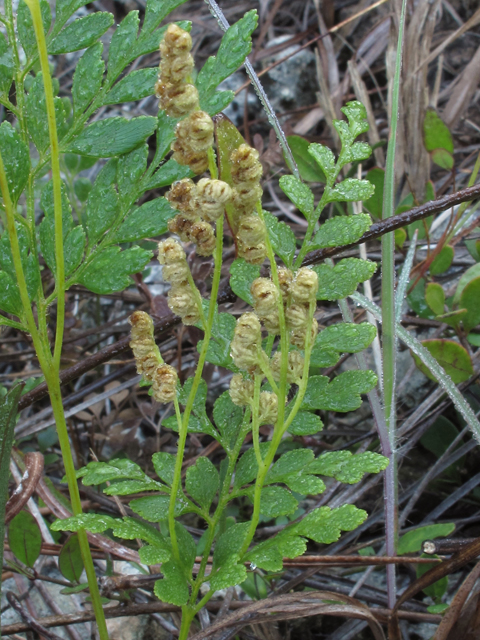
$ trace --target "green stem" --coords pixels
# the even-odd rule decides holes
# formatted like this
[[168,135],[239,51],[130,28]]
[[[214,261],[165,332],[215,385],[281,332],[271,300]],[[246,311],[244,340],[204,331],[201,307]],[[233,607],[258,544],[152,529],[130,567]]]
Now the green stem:
[[208,348],[211,337],[213,324],[220,281],[222,261],[223,243],[223,217],[217,221],[216,234],[216,245],[214,258],[215,264],[208,317],[204,330],[204,339],[191,390],[186,404],[182,422],[182,428],[179,434],[179,439],[174,472],[174,480],[172,484],[172,492],[170,497],[169,510],[169,529],[172,542],[172,547],[177,549],[176,554],[178,560],[179,554],[176,539],[174,513],[176,496],[180,485],[186,438],[188,429],[188,424],[194,401],[201,381]]
[[[15,224],[12,205],[2,158],[0,152],[0,186],[7,216],[7,229],[10,241],[14,266],[25,319],[43,372],[48,386],[66,473],[74,516],[82,513],[80,498],[70,446],[63,408],[58,371],[54,364],[48,348],[48,343],[44,342],[36,326],[30,302],[22,263],[20,249]],[[93,605],[100,634],[101,640],[108,640],[108,635],[92,559],[86,534],[83,530],[78,532],[82,557],[87,575]]]
[[214,592],[211,590],[195,605],[196,601],[201,585],[202,585],[210,551],[215,537],[217,526],[231,497],[229,494],[231,482],[237,460],[241,450],[242,445],[250,428],[250,410],[246,409],[234,449],[229,454],[229,463],[216,509],[213,517],[209,525],[209,531],[205,547],[205,552],[201,562],[190,600],[191,606],[193,606],[196,614],[212,596]]
[[266,342],[265,349],[265,353],[269,358],[271,355],[275,339],[275,335],[269,335]]
[[263,376],[255,374],[254,379],[254,393],[252,407],[252,436],[255,453],[259,469],[262,469],[263,465],[263,461],[260,450],[259,441],[259,411],[260,389]]
[[[255,486],[254,501],[254,507],[249,530],[239,555],[242,557],[247,551],[253,539],[259,521],[261,492],[265,481],[266,476],[275,456],[283,436],[293,420],[301,406],[306,390],[308,382],[310,360],[313,344],[311,340],[311,334],[308,330],[305,343],[305,357],[302,378],[294,405],[287,419],[277,420],[272,441],[266,456],[259,469]],[[311,324],[316,306],[316,302],[312,301],[309,306],[309,327]],[[279,415],[280,413],[280,398],[279,400]]]
[[24,332],[27,331],[27,328],[21,324],[17,322],[5,317],[1,315],[0,316],[0,326],[8,326]]
[[261,369],[263,374],[267,379],[273,390],[278,395],[278,386],[276,382],[273,378],[272,369],[271,371],[270,362],[266,352],[260,349],[259,358],[259,365]]
[[0,150],[0,187],[4,204],[6,216],[7,230],[10,242],[13,262],[15,270],[20,297],[22,303],[24,318],[19,318],[26,321],[28,330],[32,337],[33,344],[39,358],[45,358],[45,350],[40,338],[31,307],[25,276],[21,259],[21,254],[15,222],[13,205],[10,194],[2,156]]
[[26,204],[26,209],[27,213],[26,217],[29,225],[30,236],[31,240],[31,248],[38,262],[38,250],[37,243],[35,240],[36,227],[35,214],[35,204],[34,185],[34,181],[31,173],[30,173],[27,185]]
[[301,249],[294,263],[294,268],[298,269],[301,265],[306,254],[310,249],[310,241],[320,216],[327,203],[329,192],[330,194],[330,188],[327,184],[320,200],[320,201],[311,217],[308,221],[308,225],[302,245]]
[[[287,380],[289,340],[285,317],[283,297],[282,297],[274,251],[273,250],[268,234],[267,233],[265,241],[269,261],[271,270],[271,278],[279,294],[277,306],[279,318],[280,336],[281,357],[280,380],[278,388],[278,414],[277,425],[282,425],[285,411],[285,404],[287,392]],[[257,211],[260,218],[265,222],[261,205],[261,201],[257,205]]]
[[188,605],[183,607],[182,608],[181,625],[179,633],[179,640],[187,640],[189,633],[190,627],[196,612]]
[[[50,396],[53,413],[55,419],[65,470],[73,513],[76,517],[82,513],[82,509],[80,497],[67,429],[64,412],[59,379],[57,371],[53,365],[47,370],[43,369]],[[91,598],[99,633],[101,640],[108,640],[108,634],[94,567],[86,531],[79,528],[78,533],[79,545],[87,577]]]
[[[314,343],[311,338],[312,338],[311,331],[307,331],[305,342],[304,361],[302,376],[295,402],[291,410],[287,419],[285,420],[282,431],[282,435],[286,432],[297,414],[303,401],[306,391],[308,383],[311,354],[313,349]],[[311,301],[309,307],[308,328],[312,325],[313,318],[316,307],[316,301]]]
[[8,37],[13,53],[15,68],[16,111],[15,108],[11,111],[17,115],[23,140],[28,144],[28,135],[24,117],[25,112],[24,105],[23,78],[15,31],[13,10],[12,5],[12,0],[5,0],[6,28]]
[[55,367],[59,370],[63,338],[65,314],[65,276],[63,242],[63,231],[60,162],[53,89],[48,60],[47,48],[40,7],[39,0],[25,0],[31,12],[34,27],[43,79],[45,96],[50,145],[54,204],[55,232],[55,249],[56,271],[55,277],[57,293],[57,318],[54,353],[53,358]]
[[201,323],[204,328],[206,325],[206,320],[203,308],[202,298],[200,293],[195,283],[191,273],[190,268],[187,268],[187,279],[195,298],[195,300],[199,313]]
[[207,152],[208,158],[208,166],[210,174],[212,179],[218,179],[218,170],[216,162],[215,152],[213,148],[214,147],[210,147]]
[[37,279],[38,283],[37,296],[37,309],[38,327],[43,344],[48,345],[49,343],[47,321],[47,305],[46,305],[39,262],[39,255],[36,237],[35,204],[34,179],[30,171],[27,187],[26,201],[27,219],[29,227],[30,241],[30,247],[35,259],[35,263],[37,271]]
[[[175,507],[178,490],[180,485],[183,459],[183,454],[185,446],[188,429],[188,422],[185,424],[182,420],[178,399],[175,396],[174,405],[177,421],[179,433],[177,457],[174,472],[174,476],[170,498],[168,518],[171,542],[174,555],[177,561],[180,559],[180,555],[175,528]],[[179,458],[181,461],[179,464]]]
[[[55,345],[53,357],[50,351],[45,330],[39,333],[34,320],[23,271],[12,209],[7,215],[12,251],[22,303],[27,322],[49,391],[66,473],[74,516],[82,513],[80,498],[62,402],[59,375],[65,315],[65,282],[62,217],[61,184],[58,139],[56,127],[52,82],[49,68],[47,50],[40,9],[39,0],[27,0],[33,22],[43,77],[50,141],[54,205],[55,231],[56,285],[58,295]],[[78,533],[81,552],[86,572],[99,633],[101,640],[108,640],[108,634],[93,563],[86,533],[81,529]],[[44,315],[39,325],[46,326],[45,317],[46,309],[43,303],[38,308],[39,315]],[[0,173],[5,177],[2,163]]]
[[1,98],[0,100],[0,104],[1,104],[14,114],[17,118],[20,118],[20,113],[18,109],[6,98]]
[[[204,325],[204,339],[191,390],[186,403],[182,420],[177,400],[175,406],[179,428],[179,439],[169,506],[169,529],[174,555],[178,560],[179,552],[175,529],[175,500],[180,486],[186,439],[188,431],[188,424],[196,395],[201,381],[208,348],[211,337],[220,282],[223,253],[223,217],[217,221],[216,230],[216,245],[214,257],[214,270],[208,316]],[[208,522],[210,544],[202,561],[192,594],[191,599],[192,604],[182,607],[182,619],[179,640],[187,640],[192,621],[198,609],[193,606],[199,591],[202,581],[210,548],[215,534],[215,530],[218,519]],[[213,149],[209,149],[209,165],[212,178],[217,177],[217,170],[214,161]]]
[[[258,461],[259,467],[254,494],[254,506],[248,533],[240,552],[240,558],[246,553],[254,536],[259,521],[261,492],[265,481],[266,476],[275,456],[283,436],[285,432],[301,406],[308,382],[309,363],[312,349],[310,332],[307,332],[305,352],[304,370],[296,401],[287,420],[285,422],[285,412],[287,381],[288,355],[289,351],[288,335],[284,313],[283,300],[280,293],[278,306],[280,330],[281,364],[280,381],[278,391],[278,417],[275,425],[273,437],[268,451],[264,460]],[[277,267],[273,250],[268,235],[266,241],[267,255],[270,261],[272,280],[280,292]],[[312,302],[309,308],[310,326],[312,321],[316,303]],[[263,219],[263,214],[260,205],[258,209],[259,216]]]

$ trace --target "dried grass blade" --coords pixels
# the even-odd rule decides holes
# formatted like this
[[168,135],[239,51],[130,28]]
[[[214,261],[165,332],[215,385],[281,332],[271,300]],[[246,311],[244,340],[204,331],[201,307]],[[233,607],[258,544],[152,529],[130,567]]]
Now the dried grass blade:
[[454,91],[447,103],[443,111],[442,117],[447,126],[451,127],[458,121],[463,113],[469,106],[477,88],[480,78],[480,47],[478,47],[474,56],[467,66],[463,70],[457,83]]
[[368,623],[376,640],[386,640],[382,628],[374,616],[366,606],[356,599],[338,593],[326,591],[311,591],[294,593],[278,596],[273,596],[265,600],[253,603],[213,624],[195,635],[191,640],[202,640],[221,630],[235,625],[242,626],[268,621],[291,619],[316,615],[330,615],[361,619]]
[[448,37],[416,67],[413,73],[417,73],[424,65],[428,65],[430,63],[448,47],[454,41],[480,22],[480,7],[470,19],[466,22],[457,30]]
[[477,580],[480,576],[480,563],[478,563],[462,584],[457,592],[443,618],[434,636],[433,640],[454,640],[450,638],[450,632],[458,621],[460,615],[461,615],[463,607],[468,597],[471,593]]

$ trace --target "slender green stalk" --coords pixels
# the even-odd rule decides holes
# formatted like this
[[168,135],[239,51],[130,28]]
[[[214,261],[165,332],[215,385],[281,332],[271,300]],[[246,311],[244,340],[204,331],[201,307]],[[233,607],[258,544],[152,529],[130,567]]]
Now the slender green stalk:
[[0,316],[0,326],[8,326],[16,329],[22,331],[27,331],[26,327],[19,323],[8,318],[6,318],[2,316]]
[[175,502],[181,480],[181,472],[183,463],[188,424],[194,402],[202,377],[206,356],[212,333],[213,322],[215,313],[221,273],[223,246],[223,219],[221,218],[217,221],[216,232],[215,265],[208,316],[204,328],[204,339],[191,390],[186,404],[182,422],[182,428],[180,432],[171,493],[169,507],[169,528],[174,554],[176,549],[176,558],[179,559],[178,546],[176,543],[175,522],[174,518]]
[[[74,515],[80,515],[82,511],[80,497],[70,445],[64,411],[58,374],[52,365],[48,373],[44,371],[50,397],[62,454],[72,507]],[[80,549],[88,581],[92,603],[101,640],[108,640],[108,634],[93,562],[88,541],[87,532],[83,529],[78,529],[78,536]]]
[[[294,409],[285,423],[285,407],[287,383],[288,351],[288,335],[284,313],[283,301],[280,294],[278,305],[282,355],[280,383],[277,388],[279,400],[279,413],[274,432],[274,436],[265,460],[261,458],[258,437],[258,408],[262,376],[255,376],[255,392],[252,410],[252,424],[254,447],[259,468],[254,497],[254,510],[248,534],[240,554],[244,555],[250,544],[257,528],[260,514],[260,496],[267,472],[272,463],[283,435],[300,407],[306,390],[311,350],[311,335],[307,337],[305,351],[305,363],[304,374]],[[196,392],[200,381],[211,331],[219,283],[223,244],[223,219],[217,223],[217,244],[215,256],[215,267],[210,304],[203,346],[193,383],[183,417],[183,429],[188,422]],[[245,428],[247,412],[245,416],[243,426],[235,450],[230,457],[229,464],[222,491],[216,511],[209,528],[206,549],[210,549],[214,539],[216,527],[230,497],[228,493],[231,479],[243,440],[247,432]],[[199,602],[195,603],[202,582],[208,556],[208,550],[202,561],[189,604],[182,608],[182,621],[179,638],[186,639],[194,616],[212,596],[213,592],[208,592]],[[172,490],[170,506],[174,505],[174,498],[180,482],[181,468],[183,461],[184,445],[180,441],[177,456],[175,471],[180,470],[178,476],[178,486],[172,485]],[[278,273],[274,253],[267,237],[267,253],[270,261],[272,280],[280,292]],[[312,320],[315,307],[315,302],[310,307],[310,321]],[[210,170],[213,178],[213,160],[210,156]],[[260,204],[257,208],[259,216],[264,219]]]
[[[274,458],[284,431],[287,384],[288,354],[289,350],[288,335],[285,318],[283,302],[274,252],[267,234],[266,239],[267,256],[270,262],[271,278],[279,293],[278,308],[280,331],[281,362],[280,373],[280,381],[278,387],[278,415],[274,430],[273,438],[265,459],[263,461],[259,452],[255,451],[259,468],[255,486],[253,502],[254,506],[248,533],[240,552],[240,557],[245,554],[254,536],[260,518],[260,503],[261,491],[269,468]],[[257,210],[259,217],[264,220],[261,203],[257,204]]]
[[181,625],[179,633],[179,640],[186,640],[188,637],[190,628],[196,612],[190,607],[186,606],[182,608]]
[[2,156],[0,150],[0,185],[6,216],[7,227],[11,248],[13,262],[16,274],[20,297],[22,303],[24,316],[25,317],[20,319],[25,321],[33,342],[37,355],[45,360],[46,356],[46,352],[38,331],[30,304],[25,276],[21,259],[21,255],[17,232],[15,224],[15,219],[13,205],[10,194]]
[[[177,421],[179,433],[178,445],[178,449],[170,498],[168,518],[170,535],[173,553],[177,561],[180,559],[178,544],[175,528],[175,509],[176,499],[181,480],[182,464],[177,464],[178,459],[181,457],[182,463],[188,429],[188,424],[183,423],[178,400],[175,396],[174,405]],[[180,456],[180,451],[183,454]]]
[[[179,429],[179,438],[169,508],[169,530],[174,554],[177,560],[179,559],[179,552],[175,529],[175,503],[181,481],[181,474],[183,463],[188,425],[195,398],[201,381],[207,352],[211,337],[220,282],[223,253],[223,218],[219,218],[216,225],[216,245],[214,257],[215,264],[208,316],[204,325],[204,339],[191,390],[189,394],[182,419],[177,400],[175,400],[175,407]],[[207,551],[202,573],[197,578],[191,599],[191,603],[182,607],[182,618],[179,639],[184,640],[188,637],[190,627],[195,615],[198,610],[195,606],[195,602],[202,580],[208,556]],[[217,170],[214,158],[213,149],[209,149],[209,167],[212,178],[217,178]],[[209,524],[210,536],[210,549],[218,520]]]
[[276,382],[273,378],[273,376],[268,357],[266,352],[260,349],[259,358],[260,358],[259,365],[261,369],[263,374],[267,379],[274,392],[278,395],[278,386]]
[[195,283],[191,273],[190,269],[188,269],[187,277],[188,283],[194,295],[200,318],[203,327],[207,326],[206,325],[206,320],[204,312],[203,307],[202,297]]
[[[280,379],[278,387],[278,414],[277,425],[282,425],[284,421],[286,396],[287,394],[287,384],[288,354],[289,350],[288,333],[286,324],[283,299],[279,282],[278,273],[275,256],[268,234],[267,233],[265,241],[271,272],[271,278],[279,294],[277,304],[279,319],[281,356]],[[260,218],[265,222],[261,205],[261,201],[257,205],[257,211]]]
[[260,451],[259,438],[259,411],[260,389],[263,375],[255,375],[254,380],[254,391],[252,411],[252,437],[258,468],[263,471],[263,459]]
[[[385,421],[388,433],[388,451],[381,452],[391,459],[385,474],[386,540],[386,550],[388,555],[395,556],[398,533],[398,491],[395,449],[395,433],[396,417],[395,394],[396,372],[396,333],[395,310],[395,249],[394,232],[382,236],[382,301],[383,327],[382,336],[383,358],[383,386]],[[395,214],[395,161],[397,128],[399,113],[399,99],[406,0],[403,0],[399,26],[396,63],[392,95],[390,135],[387,154],[384,187],[383,220]],[[396,595],[395,565],[387,565],[387,593],[389,608],[395,607]]]
[[[311,353],[313,345],[311,339],[311,332],[307,331],[305,343],[303,376],[300,383],[295,402],[286,421],[284,416],[285,398],[283,402],[283,411],[280,415],[280,397],[279,400],[279,417],[275,426],[274,433],[269,449],[265,458],[259,466],[254,495],[254,507],[251,519],[249,530],[239,555],[242,557],[247,551],[253,539],[258,525],[260,514],[260,505],[261,493],[267,474],[276,454],[282,438],[286,431],[297,414],[303,401],[307,387]],[[309,306],[309,322],[308,326],[311,326],[316,305],[316,302],[311,302]],[[286,373],[281,377],[281,381],[286,380]]]
[[[18,403],[24,384],[24,382],[13,387],[8,394],[0,399],[0,540],[4,541],[5,533],[6,505],[8,500],[9,470],[9,463],[14,436]],[[1,565],[3,568],[3,561],[4,545],[2,544],[0,548],[0,559]],[[0,583],[0,597],[1,595],[1,581]],[[1,631],[1,617],[0,619],[0,633]]]
[[212,179],[218,179],[218,168],[217,168],[215,152],[213,148],[214,147],[210,147],[207,152],[208,158],[208,168]]
[[316,226],[322,212],[326,205],[328,195],[330,192],[330,187],[326,185],[323,193],[318,205],[317,206],[314,213],[308,221],[308,224],[303,243],[298,255],[295,260],[294,267],[299,269],[309,249],[310,242]]
[[[296,399],[287,419],[285,420],[281,429],[281,435],[283,436],[293,421],[299,410],[304,398],[308,384],[310,363],[311,355],[314,344],[311,339],[312,337],[310,330],[306,336],[305,344],[303,372]],[[309,308],[309,313],[308,326],[311,326],[316,306],[316,302],[311,302]]]
[[48,126],[49,130],[54,206],[55,230],[55,250],[56,270],[55,279],[57,294],[57,315],[55,344],[53,357],[55,366],[59,370],[63,339],[65,312],[65,276],[63,242],[62,200],[61,193],[60,159],[52,82],[48,60],[47,48],[40,7],[39,0],[25,0],[32,16],[44,86]]
[[275,340],[275,336],[273,335],[269,335],[266,342],[265,349],[265,354],[270,358],[271,354]]
[[[14,17],[13,13],[12,0],[5,0],[6,28],[10,45],[12,48],[15,67],[16,106],[12,111],[16,115],[18,119],[23,140],[28,144],[28,136],[27,129],[25,125],[24,114],[25,114],[24,105],[23,78],[21,67],[20,59],[14,25]],[[12,107],[8,106],[9,110]]]
[[[59,373],[65,314],[65,284],[62,219],[60,165],[53,96],[53,92],[42,20],[38,0],[27,0],[33,21],[43,76],[50,139],[54,200],[56,268],[56,285],[58,294],[57,325],[54,356],[50,352],[46,330],[40,331],[36,326],[30,302],[21,260],[20,250],[15,225],[15,217],[8,189],[3,163],[0,157],[0,180],[7,216],[7,225],[19,290],[26,322],[48,387],[64,462],[74,516],[82,513],[80,498],[64,414],[59,378]],[[94,610],[101,640],[108,640],[108,634],[86,532],[82,529],[79,533],[80,547],[89,585]],[[45,305],[39,305],[38,309],[40,326],[46,328]]]
[[[48,387],[57,428],[74,515],[78,515],[82,513],[80,498],[70,446],[63,408],[58,371],[55,366],[48,348],[48,342],[45,343],[36,326],[30,302],[22,264],[20,250],[13,213],[13,207],[10,196],[2,158],[0,152],[0,186],[7,216],[7,226],[19,291],[27,327],[32,339],[40,365],[45,377]],[[83,560],[86,572],[100,636],[102,640],[109,640],[94,568],[87,537],[86,532],[82,529],[79,533],[79,541]]]
[[208,562],[209,552],[213,543],[216,534],[216,530],[221,518],[224,514],[225,507],[232,497],[229,493],[232,478],[239,455],[244,441],[247,434],[250,429],[250,410],[247,408],[233,451],[229,452],[229,463],[215,513],[209,526],[209,531],[205,547],[206,551],[202,559],[190,600],[191,605],[197,613],[215,593],[211,589],[197,604],[196,601],[200,588],[204,580],[205,570]]
[[0,103],[4,106],[10,111],[11,111],[18,119],[20,115],[19,110],[6,98],[4,97],[0,99]]

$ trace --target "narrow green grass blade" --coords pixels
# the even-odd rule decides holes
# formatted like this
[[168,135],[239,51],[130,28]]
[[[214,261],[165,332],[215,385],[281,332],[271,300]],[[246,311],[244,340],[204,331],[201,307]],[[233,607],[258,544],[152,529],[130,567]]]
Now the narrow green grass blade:
[[[384,484],[385,498],[385,530],[387,555],[395,555],[398,535],[398,484],[395,448],[396,414],[395,398],[396,374],[396,352],[397,344],[395,306],[395,248],[394,233],[387,233],[382,238],[382,311],[384,320],[382,336],[383,366],[383,395],[386,427],[388,432],[390,463],[386,471]],[[396,60],[392,97],[390,124],[390,132],[386,162],[383,207],[383,220],[395,215],[395,163],[397,128],[399,113],[399,100],[406,4],[406,0],[403,0],[399,24]],[[388,607],[394,608],[396,600],[396,571],[394,565],[389,565],[386,570]]]

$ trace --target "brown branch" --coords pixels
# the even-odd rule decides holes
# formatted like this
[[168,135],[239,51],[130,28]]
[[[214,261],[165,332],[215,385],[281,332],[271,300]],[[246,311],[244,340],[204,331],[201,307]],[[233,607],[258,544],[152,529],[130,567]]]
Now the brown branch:
[[[127,616],[158,613],[179,612],[181,608],[160,602],[153,603],[110,607],[104,607],[104,614],[107,619]],[[38,619],[37,622],[45,628],[60,627],[69,624],[76,624],[95,620],[94,612],[90,610],[77,613],[58,615],[53,615]],[[29,625],[22,623],[15,623],[8,625],[2,625],[1,630],[1,635],[5,636],[17,633],[21,633],[30,629]]]
[[[42,542],[40,551],[40,555],[58,557],[61,551],[63,545],[51,543]],[[95,559],[106,559],[109,555],[107,551],[103,551],[95,548],[91,548],[92,557]],[[4,542],[4,551],[11,551],[10,545],[6,539]],[[66,583],[69,585],[71,583]],[[41,577],[38,579],[42,579]]]
[[[313,567],[320,568],[326,566],[342,567],[361,566],[380,566],[390,564],[412,564],[416,565],[438,563],[443,561],[439,558],[431,558],[392,556],[374,556],[370,557],[353,555],[332,556],[320,555],[307,555],[293,559],[283,558],[283,564],[285,568],[298,568]],[[128,590],[159,579],[159,574],[150,575],[129,575],[107,576],[100,578],[102,593],[105,597],[110,597],[114,591]],[[198,556],[194,559],[196,564],[201,564],[202,556]],[[207,566],[211,568],[213,557],[208,557]],[[59,553],[62,545],[56,545]],[[245,562],[245,566],[249,567],[251,562]]]
[[441,559],[400,556],[372,556],[372,557],[352,555],[339,555],[335,556],[319,555],[306,555],[293,559],[284,559],[283,564],[287,567],[323,566],[327,565],[342,566],[350,566],[354,565],[367,566],[375,566],[393,564],[430,564],[433,562],[441,562]]
[[44,458],[42,454],[38,452],[31,452],[24,455],[25,471],[20,483],[17,488],[8,501],[5,508],[5,524],[7,524],[20,512],[33,494],[43,472],[44,462]]
[[474,541],[462,548],[449,559],[440,564],[424,574],[408,587],[399,598],[394,611],[419,592],[445,576],[449,575],[456,572],[466,564],[476,559],[480,553],[480,538],[476,538]]
[[465,546],[474,542],[477,538],[457,538],[459,539],[444,538],[446,539],[430,540],[423,541],[422,548],[423,553],[430,555],[436,554],[443,555],[455,553]]
[[[50,632],[25,609],[20,603],[17,596],[12,592],[8,590],[6,597],[10,605],[21,617],[24,621],[26,627],[25,632],[31,629],[42,635],[42,636],[51,640],[62,640],[62,638],[52,632]],[[3,636],[3,629],[2,634]]]
[[398,624],[397,613],[400,606],[425,588],[444,577],[456,572],[466,564],[476,559],[480,553],[480,538],[476,538],[478,539],[462,548],[449,559],[434,567],[428,571],[415,581],[402,593],[397,602],[389,621],[389,636],[390,640],[400,640],[401,636]]
[[[407,212],[373,224],[357,243],[330,248],[322,249],[307,254],[303,263],[305,265],[315,264],[328,257],[334,256],[358,245],[380,237],[385,234],[464,202],[468,202],[480,197],[480,184],[479,184],[414,208]],[[61,384],[66,384],[79,377],[83,374],[117,356],[128,348],[130,340],[128,336],[104,348],[91,356],[60,372],[60,378]],[[46,384],[42,383],[21,398],[19,404],[19,411],[46,396],[48,392]],[[167,332],[180,323],[180,319],[171,313],[156,320],[155,325],[156,334],[160,335]],[[219,304],[236,301],[236,298],[228,284],[219,295],[218,300]]]
[[435,214],[439,213],[464,202],[468,202],[476,199],[480,197],[480,184],[479,184],[421,205],[401,214],[393,216],[385,220],[374,223],[358,242],[347,245],[317,250],[307,254],[303,263],[305,265],[314,264],[327,257],[331,257],[351,248],[382,236],[388,233]]

